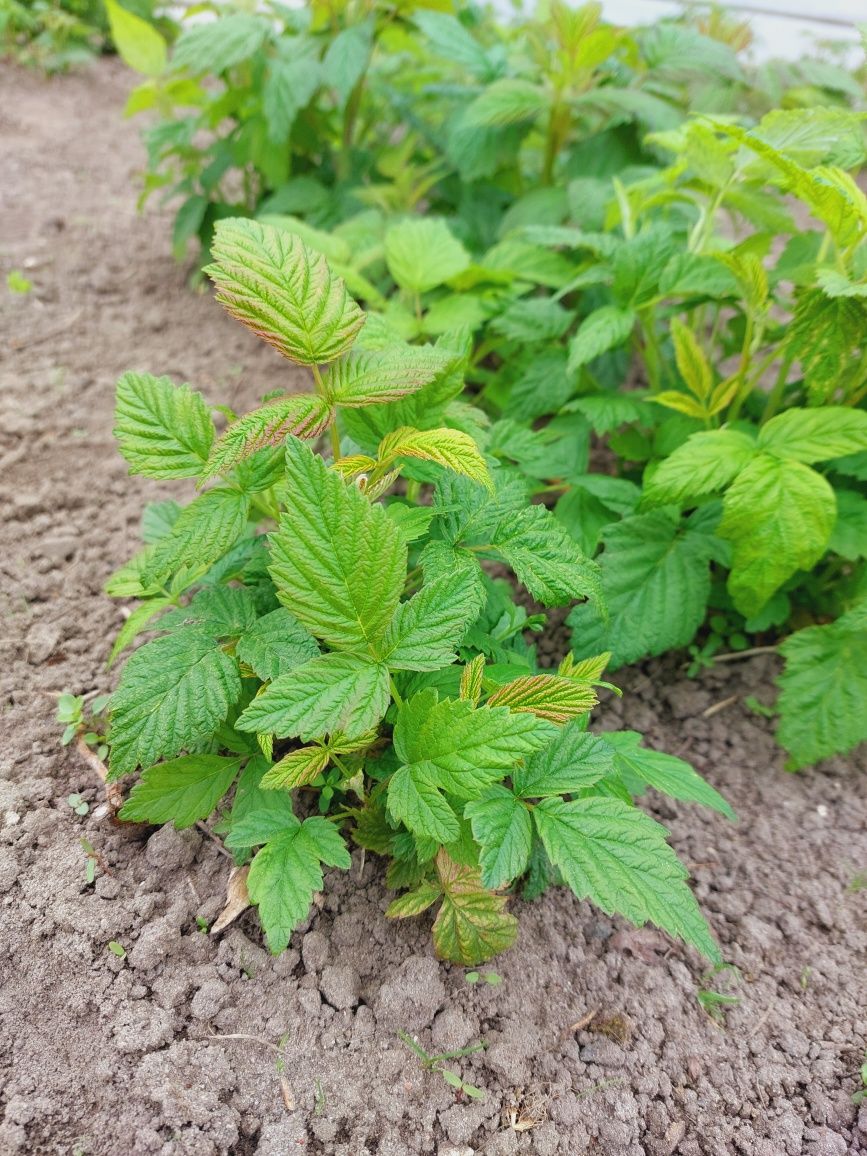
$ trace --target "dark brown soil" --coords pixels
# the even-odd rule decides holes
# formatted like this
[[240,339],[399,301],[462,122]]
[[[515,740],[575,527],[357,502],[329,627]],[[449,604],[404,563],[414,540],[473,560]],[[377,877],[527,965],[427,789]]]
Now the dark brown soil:
[[[229,863],[216,844],[198,833],[128,829],[74,814],[66,799],[75,790],[96,805],[102,792],[83,758],[58,746],[54,694],[108,688],[104,660],[122,615],[100,591],[107,574],[134,549],[141,503],[159,490],[129,477],[111,442],[113,381],[127,367],[188,378],[215,400],[243,407],[287,379],[284,365],[205,297],[192,294],[169,254],[167,217],[136,215],[134,173],[143,160],[135,128],[120,118],[127,79],[116,63],[104,62],[87,74],[49,81],[6,67],[0,74],[0,263],[30,275],[35,291],[17,299],[0,287],[2,533],[0,579],[4,618],[0,686],[5,738],[0,756],[0,1069],[0,1153],[162,1156],[500,1154],[649,1156],[834,1156],[867,1151],[867,1110],[851,1103],[865,1046],[866,891],[852,883],[867,867],[867,805],[863,754],[796,777],[785,774],[767,723],[742,705],[747,693],[771,701],[775,666],[768,657],[719,667],[692,683],[672,661],[624,676],[627,698],[604,704],[598,725],[642,728],[651,743],[689,758],[734,803],[740,823],[654,799],[648,807],[669,826],[734,971],[706,978],[700,959],[652,931],[637,932],[561,892],[513,908],[521,919],[521,943],[494,965],[503,983],[469,985],[462,970],[433,961],[426,919],[395,926],[382,915],[388,899],[378,866],[357,856],[351,874],[331,873],[323,902],[280,959],[267,956],[251,912],[219,939],[200,932],[195,918],[212,921],[224,902]],[[488,1093],[483,1104],[465,1103],[437,1075],[425,1073],[395,1033],[412,1031],[430,1052],[486,1041],[487,1050],[450,1065]],[[738,998],[718,1027],[696,1001],[700,988],[724,989]],[[109,868],[87,886],[81,838],[90,840]],[[125,960],[106,949],[110,940],[124,944]],[[733,697],[728,706],[707,718],[706,708]]]

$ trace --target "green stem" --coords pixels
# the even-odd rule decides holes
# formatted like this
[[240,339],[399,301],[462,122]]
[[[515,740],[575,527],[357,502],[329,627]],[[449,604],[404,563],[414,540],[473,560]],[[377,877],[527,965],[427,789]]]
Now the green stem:
[[393,675],[389,678],[391,694],[396,704],[400,709],[404,706],[404,701],[397,689]]
[[734,421],[738,417],[749,390],[744,390],[744,385],[751,358],[751,351],[754,333],[754,322],[752,317],[748,315],[742,344],[740,364],[737,375],[738,389],[728,415],[728,421]]
[[768,396],[762,416],[760,424],[764,425],[776,414],[782,402],[792,360],[792,357],[785,357],[778,372],[776,380]]

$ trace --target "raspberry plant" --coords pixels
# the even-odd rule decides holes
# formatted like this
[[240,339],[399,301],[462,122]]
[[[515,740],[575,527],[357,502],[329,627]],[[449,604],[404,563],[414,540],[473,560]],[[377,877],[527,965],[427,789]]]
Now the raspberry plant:
[[[400,919],[439,905],[432,931],[438,956],[464,964],[478,963],[511,946],[518,930],[504,890],[521,882],[530,896],[555,881],[640,925],[649,920],[718,961],[719,952],[686,882],[687,873],[665,841],[666,831],[633,804],[647,785],[733,816],[728,804],[683,761],[644,748],[637,733],[590,734],[586,725],[609,655],[564,661],[557,672],[540,672],[524,632],[542,624],[513,601],[514,584],[488,575],[482,562],[498,562],[536,600],[550,607],[599,597],[599,571],[545,507],[528,501],[528,484],[518,472],[488,460],[471,432],[478,422],[459,396],[469,344],[454,334],[428,346],[408,346],[364,314],[325,260],[295,236],[245,219],[218,224],[209,273],[228,312],[313,375],[314,392],[270,398],[217,435],[207,401],[189,386],[130,372],[117,385],[116,436],[133,473],[156,479],[198,478],[201,491],[185,508],[169,500],[148,507],[142,524],[146,545],[108,584],[110,594],[140,599],[117,638],[113,658],[146,631],[152,636],[128,658],[110,705],[110,779],[140,772],[120,818],[185,827],[210,817],[239,863],[250,861],[248,888],[273,951],[282,951],[323,881],[322,866],[350,867],[349,842],[389,858],[388,885],[403,892],[387,913]],[[328,459],[313,447],[327,433]]]

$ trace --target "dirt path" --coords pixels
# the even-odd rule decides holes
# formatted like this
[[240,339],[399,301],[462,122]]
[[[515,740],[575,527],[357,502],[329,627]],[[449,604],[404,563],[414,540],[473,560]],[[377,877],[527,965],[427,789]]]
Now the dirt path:
[[[0,451],[3,747],[0,753],[0,1107],[0,1153],[102,1156],[317,1153],[322,1156],[500,1154],[649,1156],[840,1156],[867,1150],[867,1111],[851,1104],[863,1051],[867,892],[850,886],[867,867],[865,757],[797,777],[785,775],[765,724],[738,702],[707,719],[701,712],[733,694],[770,698],[774,664],[765,659],[718,669],[697,683],[684,682],[675,665],[656,664],[626,678],[628,698],[602,709],[601,726],[635,725],[655,744],[691,759],[733,801],[740,824],[655,801],[652,806],[695,874],[697,893],[741,979],[716,977],[739,998],[718,1028],[698,1006],[701,961],[653,933],[635,933],[561,892],[513,909],[521,916],[521,943],[495,965],[502,984],[468,986],[462,971],[432,960],[426,920],[395,927],[382,917],[388,899],[377,865],[356,856],[351,878],[333,873],[323,905],[277,961],[267,955],[250,914],[217,941],[200,932],[195,919],[212,920],[222,904],[229,864],[214,843],[194,833],[131,831],[75,815],[65,800],[72,790],[99,799],[86,764],[58,747],[53,693],[107,688],[104,660],[121,615],[100,590],[106,575],[134,549],[140,504],[159,490],[129,477],[110,440],[113,381],[127,367],[171,374],[241,408],[286,380],[281,362],[202,296],[191,295],[169,254],[166,219],[136,217],[133,174],[142,159],[134,128],[119,117],[127,79],[112,62],[86,74],[49,81],[0,67],[0,267],[25,269],[36,289],[15,299],[0,284]],[[461,1102],[439,1077],[424,1072],[396,1035],[399,1028],[415,1033],[430,1052],[486,1041],[487,1050],[452,1064],[488,1095],[482,1104]],[[95,845],[110,869],[87,886],[82,837]],[[126,960],[106,950],[109,940],[124,944]]]

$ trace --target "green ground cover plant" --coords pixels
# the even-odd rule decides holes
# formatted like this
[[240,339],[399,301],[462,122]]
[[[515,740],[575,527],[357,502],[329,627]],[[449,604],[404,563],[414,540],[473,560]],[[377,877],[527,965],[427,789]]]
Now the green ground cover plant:
[[[113,647],[114,659],[145,632],[150,636],[127,660],[108,708],[109,778],[137,777],[120,818],[185,827],[210,818],[239,863],[250,863],[247,885],[273,951],[282,950],[323,882],[323,865],[349,869],[350,843],[388,858],[387,884],[402,892],[387,913],[401,919],[438,907],[432,931],[437,954],[464,965],[477,964],[512,945],[518,922],[506,910],[509,887],[533,897],[555,882],[639,925],[649,921],[689,943],[714,962],[721,958],[663,828],[634,804],[648,786],[733,816],[725,800],[680,759],[645,748],[636,732],[590,733],[586,727],[609,655],[565,659],[557,671],[540,672],[527,632],[544,624],[515,601],[518,585],[545,607],[601,600],[599,569],[546,506],[529,501],[531,486],[519,470],[488,452],[488,434],[462,396],[471,343],[466,333],[445,333],[434,343],[411,345],[360,308],[324,257],[291,233],[241,218],[217,223],[208,273],[227,311],[312,375],[311,392],[267,397],[260,408],[241,416],[210,404],[190,386],[131,372],[117,384],[116,436],[132,473],[155,479],[195,479],[200,491],[186,506],[167,500],[146,507],[142,527],[145,546],[107,585],[111,595],[139,599]],[[211,415],[219,410],[230,424],[218,434]]]
[[475,249],[493,244],[502,220],[546,224],[559,201],[547,193],[552,185],[610,176],[658,164],[658,151],[643,144],[647,132],[673,130],[689,112],[761,114],[783,100],[792,107],[857,101],[862,93],[851,74],[828,59],[752,68],[740,58],[748,38],[743,27],[713,13],[639,29],[618,28],[603,21],[597,2],[573,9],[557,0],[534,14],[503,21],[477,6],[375,3],[311,4],[294,10],[275,3],[252,12],[245,5],[197,4],[197,21],[183,28],[173,51],[143,65],[134,38],[117,37],[118,48],[147,79],[130,97],[127,112],[149,114],[144,199],[157,191],[178,205],[173,238],[178,256],[198,237],[207,253],[214,222],[224,216],[290,214],[317,228],[332,229],[351,219],[343,239],[376,251],[377,221],[385,215],[420,211],[449,219],[462,242]]

